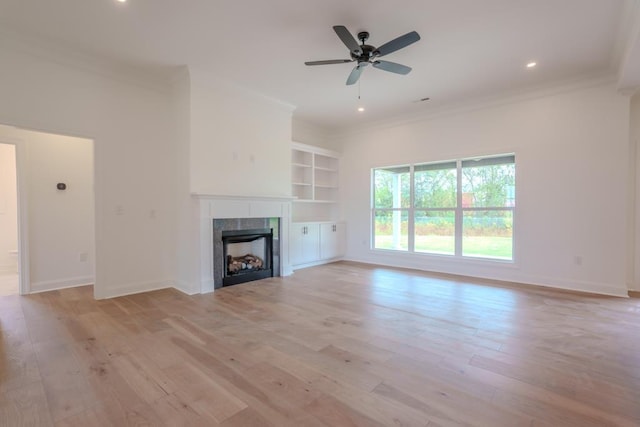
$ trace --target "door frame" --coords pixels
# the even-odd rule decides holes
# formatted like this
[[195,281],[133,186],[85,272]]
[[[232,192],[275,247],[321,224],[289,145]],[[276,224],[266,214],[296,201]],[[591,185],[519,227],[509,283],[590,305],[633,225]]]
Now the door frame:
[[28,209],[28,191],[27,178],[25,169],[27,153],[27,147],[24,140],[13,137],[1,136],[0,143],[11,145],[15,147],[16,184],[17,204],[17,227],[18,273],[18,293],[21,295],[26,295],[30,293],[29,256]]

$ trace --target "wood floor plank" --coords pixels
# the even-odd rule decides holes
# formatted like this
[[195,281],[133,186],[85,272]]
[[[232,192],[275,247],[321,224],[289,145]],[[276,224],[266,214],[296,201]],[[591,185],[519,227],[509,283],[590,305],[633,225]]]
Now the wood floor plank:
[[529,426],[640,426],[640,299],[612,298],[346,262],[340,262],[296,271],[294,275],[223,288],[211,294],[189,296],[170,289],[95,302],[91,286],[23,296],[0,297],[0,426],[59,426],[278,426]]
[[249,406],[232,393],[227,390],[204,372],[197,369],[194,365],[182,361],[181,363],[166,369],[166,374],[171,380],[180,393],[187,401],[191,402],[192,407],[199,413],[207,416],[213,418],[216,422],[220,423],[240,412]]
[[42,383],[36,382],[31,384],[4,392],[0,392],[0,426],[53,426],[53,422]]

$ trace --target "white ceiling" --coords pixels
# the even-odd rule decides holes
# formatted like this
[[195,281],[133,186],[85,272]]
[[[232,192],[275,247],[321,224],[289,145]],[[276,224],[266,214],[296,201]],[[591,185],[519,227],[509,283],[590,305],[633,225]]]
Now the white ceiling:
[[[584,76],[619,72],[633,30],[627,20],[630,9],[637,8],[638,0],[337,0],[310,1],[290,0],[249,1],[199,0],[129,0],[123,4],[113,0],[0,0],[0,27],[13,33],[41,39],[87,55],[137,68],[154,75],[172,70],[182,65],[201,68],[256,91],[297,106],[294,117],[325,127],[336,129],[477,99],[515,92]],[[362,75],[360,88],[364,113],[356,112],[359,85],[347,87],[345,81],[354,64],[306,67],[304,61],[348,58],[348,51],[332,30],[332,25],[344,25],[354,33],[365,30],[372,33],[368,43],[377,46],[414,29],[423,39],[383,59],[408,65],[414,70],[404,77],[368,67]],[[531,60],[538,61],[538,67],[529,71],[524,65]],[[429,102],[414,102],[423,97],[431,97]]]

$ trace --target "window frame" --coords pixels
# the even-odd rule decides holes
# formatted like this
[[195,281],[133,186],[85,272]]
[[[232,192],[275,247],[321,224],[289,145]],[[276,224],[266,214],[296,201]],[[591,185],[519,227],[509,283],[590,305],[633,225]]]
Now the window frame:
[[[453,160],[446,160],[433,162],[415,163],[371,168],[371,206],[370,249],[374,251],[380,251],[396,253],[405,253],[429,256],[437,256],[458,259],[481,260],[516,264],[516,225],[516,189],[517,165],[515,152],[495,155],[478,156]],[[503,206],[463,207],[463,165],[471,161],[492,164],[491,159],[512,158],[512,160],[496,164],[513,164],[514,170],[514,177],[513,204],[509,206]],[[494,257],[483,255],[465,255],[463,251],[464,229],[464,217],[467,212],[491,212],[511,212],[512,223],[511,244],[511,258]],[[456,164],[456,206],[432,208],[428,207],[416,207],[415,182],[416,167],[428,165],[449,164]],[[437,212],[454,211],[454,254],[437,252],[415,251],[415,217],[416,211]],[[402,168],[409,166],[409,182],[410,200],[409,207],[391,208],[379,208],[375,206],[376,189],[375,174],[376,170],[388,170]],[[408,244],[406,250],[376,248],[376,213],[381,211],[395,211],[406,212],[408,220]]]
[[[407,248],[406,250],[396,249],[376,248],[375,234],[376,216],[376,212],[399,212],[402,218],[402,212],[407,212],[408,218],[410,217],[414,203],[414,197],[413,190],[414,186],[413,179],[413,164],[403,165],[397,165],[386,167],[372,168],[371,171],[371,212],[371,221],[372,227],[370,227],[371,233],[371,249],[404,253],[410,253],[413,246],[413,239],[412,234],[413,230],[412,221],[408,219],[408,237]],[[375,205],[376,198],[375,189],[375,174],[376,170],[403,169],[408,167],[409,177],[409,207],[389,208],[376,208]],[[401,200],[400,205],[402,205],[402,198]]]

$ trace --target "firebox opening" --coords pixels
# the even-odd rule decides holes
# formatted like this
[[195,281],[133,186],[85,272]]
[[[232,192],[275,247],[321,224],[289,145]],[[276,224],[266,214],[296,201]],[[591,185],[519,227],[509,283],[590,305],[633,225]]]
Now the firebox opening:
[[273,277],[273,229],[253,229],[251,230],[243,230],[223,231],[222,236],[224,265],[223,274],[223,286],[227,286],[270,277]]

